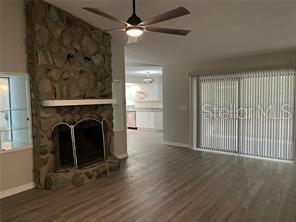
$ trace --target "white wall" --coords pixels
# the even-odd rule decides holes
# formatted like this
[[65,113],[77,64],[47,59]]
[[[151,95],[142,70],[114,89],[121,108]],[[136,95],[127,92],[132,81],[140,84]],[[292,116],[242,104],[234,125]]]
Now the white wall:
[[19,72],[24,73],[28,70],[26,69],[25,30],[25,25],[24,4],[22,0],[12,1],[4,0],[0,0],[0,9],[1,11],[0,16],[0,20],[1,24],[0,29],[1,34],[0,41],[0,70],[2,71]]
[[296,65],[296,51],[287,51],[289,52],[274,53],[240,57],[235,58],[221,59],[211,61],[182,64],[165,65],[163,68],[163,76],[164,120],[164,141],[175,143],[180,143],[186,145],[192,144],[191,134],[190,111],[190,99],[189,76],[188,77],[189,72],[198,71],[230,71],[263,66],[270,66],[281,65],[290,63]]
[[125,95],[125,71],[124,50],[124,45],[123,45],[116,43],[118,42],[112,41],[111,45],[112,49],[112,76],[113,80],[121,80],[122,82],[122,102],[123,121],[123,125],[122,130],[115,131],[114,134],[114,155],[115,155],[121,158],[126,157],[127,157],[127,144],[126,123],[126,116]]
[[31,189],[33,181],[32,174],[32,167],[33,169],[32,162],[33,162],[31,149],[26,149],[28,150],[23,150],[0,154],[0,166],[1,170],[0,177],[0,193],[5,193],[5,191],[21,186],[27,186]]
[[[26,73],[27,71],[26,67],[25,26],[24,6],[23,1],[0,1],[1,18],[0,21],[1,25],[0,54],[0,72],[9,72]],[[33,175],[32,171],[33,167],[32,152],[32,148],[18,151],[0,154],[0,192],[1,196],[6,194],[13,190],[16,192],[18,187],[32,187]]]

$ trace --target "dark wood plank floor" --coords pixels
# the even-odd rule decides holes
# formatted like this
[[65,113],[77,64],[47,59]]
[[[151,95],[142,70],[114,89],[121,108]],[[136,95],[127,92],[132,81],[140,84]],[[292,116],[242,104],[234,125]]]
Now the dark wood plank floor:
[[6,222],[33,222],[37,221],[44,222],[92,222],[97,221],[101,222],[118,221],[134,222],[173,221],[188,222],[209,221],[218,222],[222,221],[271,222],[275,221],[284,222],[296,222],[296,175],[295,164],[258,160],[211,153],[195,152],[188,149],[161,145],[161,133],[146,132],[142,135],[138,133],[130,133],[129,142],[129,159],[122,166],[121,172],[104,179],[76,188],[63,191],[51,191],[34,189],[1,200],[1,221]]

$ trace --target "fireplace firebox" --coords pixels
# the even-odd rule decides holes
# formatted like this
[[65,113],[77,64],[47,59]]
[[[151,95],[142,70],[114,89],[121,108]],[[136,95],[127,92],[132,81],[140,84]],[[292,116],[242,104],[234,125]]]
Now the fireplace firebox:
[[57,124],[52,128],[53,138],[53,143],[55,162],[55,168],[56,172],[62,171],[75,168],[81,168],[92,164],[98,162],[105,160],[105,148],[104,129],[103,120],[100,120],[88,118],[79,121],[73,125],[66,123],[62,122]]

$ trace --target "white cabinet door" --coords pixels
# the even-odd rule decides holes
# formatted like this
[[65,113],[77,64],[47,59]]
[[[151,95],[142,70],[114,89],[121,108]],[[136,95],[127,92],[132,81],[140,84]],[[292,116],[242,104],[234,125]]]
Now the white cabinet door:
[[157,112],[136,112],[136,124],[138,128],[157,129],[163,129],[163,112],[161,111]]
[[154,128],[157,129],[163,129],[163,112],[161,111],[157,112],[154,112]]
[[145,119],[144,112],[136,112],[136,126],[139,128],[144,128],[145,123]]
[[147,112],[145,113],[146,121],[146,128],[154,128],[154,113],[152,112]]
[[142,128],[154,128],[154,113],[152,112],[136,112],[136,123],[137,127]]

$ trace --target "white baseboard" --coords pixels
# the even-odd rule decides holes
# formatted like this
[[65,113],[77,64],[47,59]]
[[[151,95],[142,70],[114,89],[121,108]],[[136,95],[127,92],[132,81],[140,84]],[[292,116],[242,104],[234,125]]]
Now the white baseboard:
[[193,149],[191,144],[178,143],[174,142],[166,141],[162,141],[162,144],[172,146],[183,147],[191,149]]
[[120,159],[124,159],[128,158],[128,153],[124,153],[116,155],[117,158]]
[[255,156],[244,154],[239,154],[235,153],[227,152],[212,150],[205,149],[199,148],[195,148],[194,150],[196,151],[212,153],[220,154],[225,155],[235,156],[248,158],[252,159],[256,159],[263,160],[272,161],[288,163],[295,163],[295,161],[289,160],[284,160],[271,158],[265,157]]
[[163,129],[161,128],[144,128],[138,127],[137,130],[139,131],[143,131],[158,132],[163,132]]
[[15,187],[11,188],[0,192],[0,199],[16,194],[27,190],[33,189],[35,186],[35,184],[33,183],[30,183],[22,185]]

